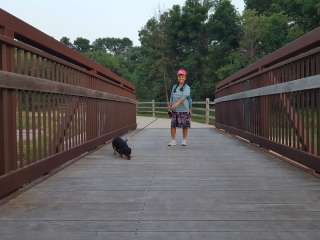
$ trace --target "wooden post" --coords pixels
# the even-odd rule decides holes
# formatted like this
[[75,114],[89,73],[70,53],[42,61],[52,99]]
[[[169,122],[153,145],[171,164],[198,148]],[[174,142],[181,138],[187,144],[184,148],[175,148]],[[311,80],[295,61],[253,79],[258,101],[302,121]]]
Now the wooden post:
[[[16,108],[17,104],[16,93],[14,90],[4,89],[0,88],[0,175],[2,175],[16,169],[17,165],[17,148],[16,125]],[[0,48],[0,70],[12,72],[14,67],[13,64],[14,57],[13,48],[3,43]],[[12,31],[2,28],[0,30],[0,34],[4,35],[13,39],[14,35]]]
[[137,102],[135,106],[137,107],[135,109],[136,113],[136,117],[138,114],[139,110],[138,106],[139,108],[139,102]]
[[206,102],[205,115],[205,123],[208,124],[209,124],[210,116],[210,99],[208,98],[206,98]]
[[152,100],[152,116],[155,117],[155,100]]

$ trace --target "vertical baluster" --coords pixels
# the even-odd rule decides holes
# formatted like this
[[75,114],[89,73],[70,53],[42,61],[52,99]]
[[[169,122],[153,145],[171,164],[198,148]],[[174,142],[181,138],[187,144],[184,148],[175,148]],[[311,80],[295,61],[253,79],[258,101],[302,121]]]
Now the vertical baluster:
[[56,153],[60,153],[61,151],[60,142],[62,134],[61,128],[62,130],[61,121],[61,95],[58,95],[57,98],[57,105],[56,109],[57,113],[57,132],[55,144],[55,151]]
[[75,144],[74,139],[74,131],[75,115],[75,109],[77,104],[76,101],[77,101],[75,96],[72,97],[74,103],[71,109],[70,124],[70,136],[71,136],[70,140],[71,148],[73,148]]
[[44,157],[47,157],[48,155],[48,129],[47,125],[48,111],[48,94],[44,94],[43,99],[43,106],[44,104],[43,113],[43,122],[44,134],[43,141]]
[[58,112],[57,105],[58,105],[57,102],[57,97],[58,97],[57,95],[53,95],[52,104],[53,102],[53,109],[52,107],[53,115],[53,153],[55,154],[57,153],[57,149],[56,148],[58,135],[57,130],[57,121],[58,117],[57,114],[58,116],[57,110]]
[[31,152],[30,147],[31,143],[30,138],[30,92],[27,91],[25,95],[26,106],[25,115],[26,128],[25,132],[26,136],[26,160],[27,164],[30,164],[31,160]]
[[36,124],[35,119],[36,119],[35,112],[35,105],[34,96],[34,92],[32,92],[30,93],[31,105],[31,114],[32,136],[32,161],[36,161],[37,159],[37,146],[36,142],[37,142],[36,128]]
[[300,140],[301,150],[304,151],[305,151],[306,147],[306,113],[305,98],[305,94],[302,90],[300,93],[299,91],[299,95],[300,115],[300,131],[299,129]]
[[304,106],[305,112],[304,110],[305,122],[304,120],[305,124],[304,128],[305,132],[305,140],[307,149],[305,151],[311,152],[310,151],[310,142],[309,135],[310,137],[309,131],[310,125],[309,121],[310,109],[309,100],[310,100],[308,92],[303,92],[304,98]]
[[310,137],[310,142],[311,146],[310,150],[312,154],[315,154],[315,135],[316,131],[315,124],[315,116],[316,118],[315,111],[315,90],[311,90],[310,93],[310,99],[309,103],[310,109],[310,127],[309,131]]
[[48,94],[48,145],[49,143],[48,148],[49,155],[52,155],[54,152],[53,145],[54,145],[52,140],[53,138],[53,120],[52,122],[53,116],[53,100],[53,96],[52,94]]
[[18,134],[19,141],[18,139],[19,145],[19,157],[20,167],[23,167],[25,164],[25,158],[24,151],[23,149],[25,144],[24,142],[23,131],[24,127],[23,120],[23,116],[24,104],[25,104],[23,100],[23,93],[22,91],[18,91],[18,108],[19,106],[18,113],[18,128],[19,136]]
[[281,139],[282,141],[281,136],[281,104],[280,95],[277,95],[277,132],[278,130],[277,137],[277,143],[281,144]]
[[42,104],[43,104],[42,100],[43,100],[41,92],[36,95],[38,96],[37,99],[38,103],[37,104],[37,112],[38,118],[37,122],[38,130],[38,158],[41,159],[42,159],[43,154],[42,147],[43,149],[42,143],[43,135],[42,131],[43,132],[42,115]]
[[292,115],[292,145],[293,148],[297,148],[296,137],[296,125],[297,127],[296,120],[297,122],[296,115],[297,117],[296,110],[297,112],[296,103],[296,93],[292,93],[292,109],[290,114]]
[[316,103],[317,115],[317,153],[319,157],[320,155],[320,89],[317,89],[317,99]]
[[66,102],[65,104],[66,100],[65,101],[66,97],[66,96],[62,95],[61,98],[61,127],[60,142],[59,140],[61,149],[61,151],[65,152],[64,151],[66,150],[65,145],[65,122],[66,106]]

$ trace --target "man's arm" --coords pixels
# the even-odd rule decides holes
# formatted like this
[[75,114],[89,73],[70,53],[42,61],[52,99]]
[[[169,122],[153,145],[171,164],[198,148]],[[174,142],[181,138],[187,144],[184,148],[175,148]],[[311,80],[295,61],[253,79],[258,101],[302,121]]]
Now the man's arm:
[[185,101],[186,97],[184,97],[180,98],[175,104],[174,103],[172,107],[176,108],[177,107]]
[[171,90],[170,99],[168,105],[168,109],[170,112],[173,108],[173,91],[175,87],[175,85],[174,85]]
[[174,108],[176,108],[186,100],[189,95],[190,97],[190,88],[188,87],[189,88],[185,90],[183,97],[178,100],[178,101],[171,106]]

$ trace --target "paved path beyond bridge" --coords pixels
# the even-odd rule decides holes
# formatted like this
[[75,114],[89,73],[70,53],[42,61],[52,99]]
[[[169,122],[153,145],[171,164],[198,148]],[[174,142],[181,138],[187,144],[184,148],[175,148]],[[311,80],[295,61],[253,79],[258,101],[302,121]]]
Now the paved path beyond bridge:
[[149,126],[129,137],[129,141],[133,148],[133,158],[130,162],[114,156],[110,144],[87,156],[23,193],[0,207],[0,240],[29,240],[65,240],[92,240],[96,239],[125,240],[172,240],[216,240],[273,240],[320,239],[320,180],[281,160],[241,141],[221,134],[216,130],[200,124],[191,129],[189,146],[168,148],[169,129],[163,129],[169,124],[163,120],[157,120],[152,123],[152,119],[140,118],[139,127]]

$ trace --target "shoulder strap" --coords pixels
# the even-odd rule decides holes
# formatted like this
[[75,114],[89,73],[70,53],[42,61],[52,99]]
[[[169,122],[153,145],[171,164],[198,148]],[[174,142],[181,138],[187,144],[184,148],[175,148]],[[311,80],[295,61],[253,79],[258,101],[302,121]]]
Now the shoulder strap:
[[173,92],[175,93],[178,87],[178,84],[176,84],[175,83]]
[[[184,84],[182,87],[181,89],[180,87],[180,91],[183,91],[185,86],[188,84]],[[174,91],[175,93],[178,87],[178,84],[175,84],[177,85],[173,85],[175,86]]]
[[170,98],[170,102],[174,101],[173,100],[173,92],[175,92],[177,87],[177,85],[175,84],[172,89],[171,92]]

